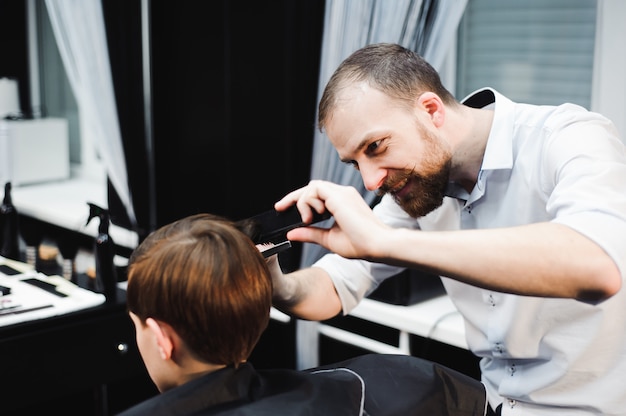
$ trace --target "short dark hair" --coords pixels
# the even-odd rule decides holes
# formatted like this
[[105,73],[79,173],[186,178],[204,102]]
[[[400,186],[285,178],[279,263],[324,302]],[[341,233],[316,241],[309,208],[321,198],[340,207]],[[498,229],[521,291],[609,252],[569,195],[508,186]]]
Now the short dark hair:
[[174,222],[160,228],[149,235],[131,254],[128,270],[127,301],[128,311],[135,313],[144,324],[148,316],[165,322],[174,328],[197,358],[213,364],[237,365],[248,358],[268,324],[272,298],[272,280],[266,261],[249,237],[237,228],[234,223],[224,218],[209,214],[197,214]]
[[406,101],[410,104],[423,93],[428,91],[433,92],[439,96],[446,105],[457,105],[455,98],[442,84],[438,73],[429,63],[416,53],[397,44],[384,43],[368,45],[354,52],[340,64],[331,77],[326,86],[319,104],[318,113],[318,128],[323,130],[333,110],[342,89],[354,83],[365,82],[391,97]]

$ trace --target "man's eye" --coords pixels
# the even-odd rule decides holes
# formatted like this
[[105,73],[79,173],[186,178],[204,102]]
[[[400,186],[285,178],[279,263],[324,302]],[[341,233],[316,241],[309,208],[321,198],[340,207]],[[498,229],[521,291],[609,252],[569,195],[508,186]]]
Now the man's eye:
[[342,160],[342,162],[348,165],[350,165],[358,171],[359,170],[359,166],[357,161],[355,160]]
[[375,154],[380,147],[382,142],[382,138],[381,140],[377,140],[371,143],[367,146],[367,153],[370,154]]

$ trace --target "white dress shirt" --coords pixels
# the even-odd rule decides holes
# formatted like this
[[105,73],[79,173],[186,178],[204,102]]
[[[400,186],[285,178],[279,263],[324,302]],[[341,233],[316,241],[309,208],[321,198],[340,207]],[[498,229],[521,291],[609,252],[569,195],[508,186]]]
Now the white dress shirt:
[[[567,225],[593,240],[609,254],[626,278],[626,150],[611,122],[602,116],[575,105],[539,106],[515,103],[491,89],[482,89],[470,95],[463,103],[472,107],[495,109],[495,115],[477,184],[472,192],[452,192],[439,209],[417,220],[410,218],[388,195],[373,209],[379,217],[392,226],[430,230],[486,229],[549,221]],[[595,304],[569,299],[543,298],[512,295],[478,288],[441,276],[448,294],[464,317],[468,347],[481,358],[481,371],[492,408],[503,402],[502,415],[626,415],[626,291],[622,290],[610,299]],[[398,273],[401,269],[385,265],[345,259],[329,253],[313,265],[323,268],[331,275],[340,297],[345,315],[385,279]]]

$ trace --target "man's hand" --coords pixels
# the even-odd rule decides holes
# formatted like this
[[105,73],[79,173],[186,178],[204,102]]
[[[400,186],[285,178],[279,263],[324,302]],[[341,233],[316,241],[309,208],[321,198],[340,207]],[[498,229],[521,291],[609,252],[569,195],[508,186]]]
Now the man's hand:
[[379,254],[376,236],[390,229],[373,214],[372,210],[355,188],[324,181],[314,180],[305,186],[288,194],[274,205],[275,209],[280,212],[292,205],[296,205],[304,222],[312,221],[314,211],[321,214],[327,211],[333,216],[335,223],[331,228],[307,227],[301,227],[290,231],[287,235],[288,240],[313,243],[318,244],[331,251],[347,258],[375,259]]

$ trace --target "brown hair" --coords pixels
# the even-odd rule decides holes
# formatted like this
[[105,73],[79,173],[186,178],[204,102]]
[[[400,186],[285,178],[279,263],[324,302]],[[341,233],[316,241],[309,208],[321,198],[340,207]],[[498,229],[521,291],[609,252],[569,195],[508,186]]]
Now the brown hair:
[[392,97],[412,105],[415,98],[428,91],[433,92],[439,96],[446,105],[457,105],[454,97],[442,84],[438,73],[431,65],[420,56],[414,52],[396,44],[384,43],[379,43],[366,46],[354,52],[340,64],[331,77],[326,86],[319,104],[318,113],[318,124],[320,131],[323,130],[340,96],[341,90],[355,83],[364,82]]
[[235,224],[221,217],[208,214],[197,214],[166,225],[150,234],[132,253],[128,269],[127,306],[143,323],[149,317],[166,322],[174,328],[184,341],[189,349],[198,359],[215,364],[237,365],[247,359],[268,324],[272,295],[271,277],[265,260],[249,237],[237,228]]

